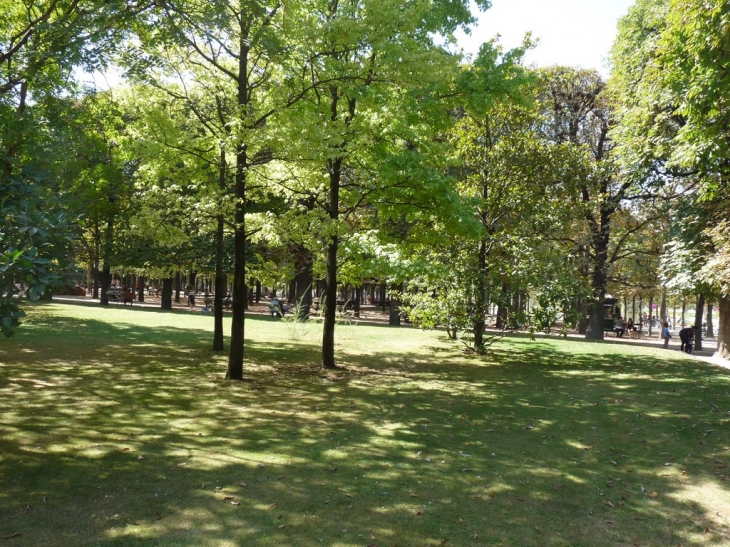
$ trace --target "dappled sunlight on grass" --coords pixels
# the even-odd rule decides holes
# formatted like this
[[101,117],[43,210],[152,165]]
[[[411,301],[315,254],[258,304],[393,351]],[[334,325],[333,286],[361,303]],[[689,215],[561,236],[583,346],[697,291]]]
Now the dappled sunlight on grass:
[[422,545],[483,545],[558,546],[671,545],[721,547],[728,531],[730,373],[679,356],[650,350],[555,340],[504,339],[483,359],[466,355],[440,333],[361,326],[338,326],[338,371],[322,371],[318,364],[321,326],[313,325],[294,342],[286,324],[269,318],[247,318],[246,382],[225,382],[226,355],[210,352],[212,325],[210,316],[51,305],[35,306],[16,338],[0,345],[0,536],[20,532],[24,545],[47,546],[211,545],[303,546]]

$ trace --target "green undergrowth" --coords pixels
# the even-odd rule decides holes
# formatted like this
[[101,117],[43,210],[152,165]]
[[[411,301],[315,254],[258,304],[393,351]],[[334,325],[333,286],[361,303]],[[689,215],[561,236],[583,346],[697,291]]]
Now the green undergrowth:
[[110,307],[41,304],[30,307],[28,317],[13,339],[0,339],[0,539],[5,546],[92,546],[442,546],[727,546],[730,535],[730,372],[675,351],[556,339],[504,338],[484,357],[468,356],[442,333],[359,324],[337,326],[337,355],[341,370],[326,372],[318,368],[321,324],[302,324],[294,337],[290,325],[265,316],[246,319],[246,382],[225,382],[226,355],[212,353],[212,315]]

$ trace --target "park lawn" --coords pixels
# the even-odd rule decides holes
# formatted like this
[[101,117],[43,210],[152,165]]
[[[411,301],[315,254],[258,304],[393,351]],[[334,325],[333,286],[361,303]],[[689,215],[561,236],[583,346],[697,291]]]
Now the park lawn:
[[337,326],[338,358],[344,370],[324,373],[318,366],[321,325],[294,325],[263,316],[247,319],[246,382],[225,382],[226,356],[211,353],[212,316],[193,313],[51,303],[30,306],[28,318],[13,339],[0,339],[0,539],[0,545],[19,546],[375,546],[727,546],[730,542],[730,372],[674,351],[601,343],[515,337],[497,342],[486,357],[468,356],[442,333],[364,325]]

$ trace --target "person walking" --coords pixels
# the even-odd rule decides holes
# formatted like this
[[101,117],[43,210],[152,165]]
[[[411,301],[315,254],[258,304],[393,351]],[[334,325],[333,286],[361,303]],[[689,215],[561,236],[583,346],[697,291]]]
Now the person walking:
[[691,327],[685,327],[679,331],[679,336],[681,341],[680,350],[690,354],[692,353],[693,343],[696,329],[695,325]]

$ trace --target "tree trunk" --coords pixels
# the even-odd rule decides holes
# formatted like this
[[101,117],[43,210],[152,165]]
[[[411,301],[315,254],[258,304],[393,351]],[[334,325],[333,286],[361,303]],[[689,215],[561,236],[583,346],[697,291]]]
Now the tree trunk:
[[403,288],[403,284],[393,284],[391,287],[391,295],[389,313],[389,326],[401,326],[400,303],[400,299],[398,295],[399,292],[402,292]]
[[299,320],[304,320],[308,318],[310,313],[312,302],[313,266],[313,259],[311,251],[302,245],[296,245],[293,250],[296,258],[296,264],[297,272],[295,278],[295,302],[299,315]]
[[685,318],[686,310],[686,302],[683,298],[681,310],[681,328],[687,327],[686,326],[686,322]]
[[240,143],[237,148],[237,161],[235,181],[235,215],[234,238],[234,265],[232,311],[232,317],[228,367],[225,378],[231,380],[243,380],[245,312],[247,300],[246,273],[246,258],[247,236],[245,230],[247,167],[247,147]]
[[507,327],[508,309],[508,304],[505,303],[508,301],[508,296],[509,287],[507,284],[503,284],[501,293],[498,305],[497,313],[496,326],[499,329],[503,329]]
[[139,276],[137,282],[137,284],[138,302],[144,302],[145,276]]
[[730,359],[730,295],[724,295],[719,298],[719,322],[717,336],[717,348],[715,356],[725,359]]
[[648,325],[648,334],[650,338],[652,336],[653,312],[653,293],[649,298],[649,311],[648,318],[649,316]]
[[[224,247],[224,220],[223,215],[218,214],[215,238],[215,278],[214,301],[214,322],[213,351],[224,351],[223,317],[223,301],[226,290],[226,279],[223,269]],[[225,156],[222,151],[221,156]]]
[[[487,266],[487,243],[485,239],[481,239],[478,254],[478,269],[475,294],[473,327],[474,339],[474,350],[481,351],[484,346],[484,334],[486,322],[485,314],[487,299],[487,288],[486,284]],[[502,328],[499,325],[500,320],[498,315],[498,328]]]
[[181,299],[180,298],[182,285],[181,280],[181,275],[179,271],[178,271],[175,276],[174,281],[175,301],[176,303],[180,303]]
[[[335,341],[334,342],[337,297],[337,258],[339,238],[336,234],[331,236],[327,248],[326,271],[326,277],[322,350],[322,367],[326,369],[338,369],[334,357]],[[329,194],[328,213],[331,220],[336,221],[339,216],[339,195],[342,160],[338,158],[328,160],[329,182]],[[336,96],[332,99],[336,103]]]
[[605,316],[604,304],[606,292],[607,279],[608,255],[608,221],[604,220],[603,225],[599,233],[593,233],[594,261],[594,267],[591,282],[591,298],[589,302],[589,315],[588,326],[585,337],[588,340],[604,340],[604,314]]
[[697,298],[695,324],[696,328],[695,332],[694,347],[695,350],[702,350],[702,318],[704,313],[705,297],[703,294],[699,294]]
[[172,308],[173,277],[167,277],[162,280],[161,308],[161,309],[166,310],[171,310]]
[[663,330],[664,323],[668,320],[667,302],[666,295],[666,290],[662,287],[661,298],[660,311],[659,316],[660,326]]
[[707,338],[714,338],[715,334],[714,332],[713,317],[713,305],[712,301],[708,301],[707,303],[706,326],[707,324],[706,335]]
[[353,306],[354,317],[358,318],[360,317],[362,297],[363,293],[363,288],[361,284],[360,286],[356,287],[355,292],[355,298]]

